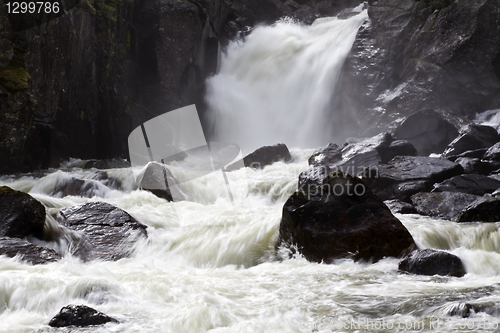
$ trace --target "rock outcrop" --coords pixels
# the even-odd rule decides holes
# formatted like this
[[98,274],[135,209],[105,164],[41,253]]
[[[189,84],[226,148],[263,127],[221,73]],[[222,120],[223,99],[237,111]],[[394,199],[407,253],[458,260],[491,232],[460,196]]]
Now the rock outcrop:
[[319,185],[308,187],[306,191],[299,191],[293,194],[284,205],[276,248],[283,246],[292,250],[296,248],[309,261],[329,263],[338,258],[352,258],[356,260],[376,261],[387,256],[400,257],[408,253],[416,248],[413,238],[405,227],[392,214],[385,204],[372,193],[359,178],[338,172],[334,172],[324,179]]
[[399,270],[401,271],[419,275],[437,275],[461,277],[465,275],[466,273],[465,269],[461,260],[456,256],[447,252],[429,249],[414,251],[413,253],[401,261],[399,265]]
[[83,305],[69,305],[62,308],[59,313],[52,318],[49,323],[49,326],[54,327],[66,327],[70,326],[83,327],[92,326],[103,325],[107,323],[117,323],[119,321],[109,316],[90,307]]

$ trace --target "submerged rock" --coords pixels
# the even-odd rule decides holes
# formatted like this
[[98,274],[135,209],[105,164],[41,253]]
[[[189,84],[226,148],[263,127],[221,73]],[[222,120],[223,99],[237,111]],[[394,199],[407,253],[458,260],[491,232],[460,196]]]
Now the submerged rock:
[[58,261],[61,257],[57,252],[52,249],[36,245],[33,244],[23,239],[0,236],[0,255],[5,255],[12,258],[18,256],[24,261],[35,265]]
[[54,327],[61,327],[74,326],[81,327],[102,325],[110,322],[113,323],[119,323],[119,321],[109,316],[90,307],[83,305],[69,305],[62,308],[59,313],[50,320],[49,326]]
[[411,195],[424,191],[430,191],[433,184],[463,173],[463,168],[458,164],[446,160],[428,157],[398,156],[391,160],[389,163],[378,166],[376,174],[369,175],[365,180],[367,184],[374,193],[383,200],[397,199],[402,201],[409,202]]
[[80,206],[66,208],[60,211],[56,218],[59,222],[70,229],[83,232],[83,238],[79,244],[75,244],[75,253],[85,260],[92,259],[113,260],[117,260],[131,255],[133,246],[139,239],[147,237],[146,226],[139,222],[123,210],[104,202],[93,202]]
[[470,174],[466,175],[462,175],[453,177],[442,182],[434,185],[432,192],[458,192],[471,194],[481,196],[487,193],[492,193],[496,190],[500,188],[500,181],[486,176],[474,174]]
[[426,156],[432,153],[442,153],[447,146],[458,136],[458,130],[438,113],[431,109],[427,109],[413,114],[406,118],[404,122],[395,129],[394,134],[394,138],[406,140],[412,143],[418,152],[419,155]]
[[470,124],[463,127],[460,131],[460,135],[451,142],[443,154],[444,157],[448,158],[459,155],[465,152],[485,148],[489,148],[499,141],[500,138],[496,130],[492,127],[483,125]]
[[43,230],[45,223],[45,208],[42,204],[26,193],[14,190],[6,186],[0,186],[0,236],[16,237],[21,238],[28,236],[33,236],[39,238],[43,238]]
[[77,196],[91,198],[95,196],[103,196],[105,189],[103,185],[91,180],[85,180],[72,177],[67,179],[61,180],[56,183],[52,192],[51,195],[59,197],[72,196]]
[[306,191],[299,191],[293,194],[284,205],[279,231],[279,237],[276,244],[277,249],[282,246],[292,249],[296,248],[308,261],[329,263],[338,258],[350,257],[356,260],[371,260],[376,261],[387,256],[400,257],[410,252],[416,248],[413,238],[408,231],[391,212],[384,203],[373,194],[359,178],[338,172],[333,172],[315,187],[308,187]]
[[450,192],[433,192],[431,193],[420,193],[416,194],[411,197],[412,202],[419,214],[425,215],[437,218],[459,222],[473,222],[477,221],[488,222],[495,222],[500,221],[500,199],[489,197],[478,196],[466,193]]
[[287,163],[292,160],[289,150],[285,144],[281,143],[273,146],[265,146],[260,148],[249,154],[243,158],[244,164],[246,167],[250,167],[256,169],[261,169],[276,162],[281,161]]
[[419,250],[414,252],[404,259],[399,264],[399,270],[401,271],[419,275],[437,275],[461,277],[465,275],[466,273],[465,269],[461,260],[456,256],[447,252],[430,249],[426,249],[424,250]]

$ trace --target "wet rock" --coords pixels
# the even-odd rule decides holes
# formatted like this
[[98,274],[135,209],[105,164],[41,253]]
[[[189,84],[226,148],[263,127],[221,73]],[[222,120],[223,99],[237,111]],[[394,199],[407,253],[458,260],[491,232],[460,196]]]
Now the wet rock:
[[500,142],[497,142],[497,143],[490,147],[485,153],[483,158],[486,160],[500,161]]
[[417,156],[417,150],[412,143],[406,140],[396,140],[391,142],[388,148],[382,147],[379,148],[379,153],[381,157],[381,163],[387,163],[395,157],[398,156]]
[[416,194],[411,197],[412,202],[419,214],[458,222],[474,222],[478,221],[487,222],[493,222],[500,221],[500,199],[489,197],[483,197],[465,193],[451,192],[424,192]]
[[96,181],[79,179],[72,177],[71,178],[60,180],[56,183],[52,192],[51,193],[52,196],[60,197],[71,196],[77,196],[91,198],[95,196],[103,196],[106,190],[104,186]]
[[395,214],[397,213],[402,214],[415,214],[418,212],[417,211],[414,206],[408,203],[400,201],[401,200],[386,200],[384,202],[394,215]]
[[461,154],[468,151],[484,148],[489,148],[499,141],[500,138],[496,130],[492,127],[483,125],[471,124],[462,127],[459,136],[452,141],[442,155],[447,158]]
[[481,196],[487,193],[492,193],[496,190],[500,188],[500,181],[483,175],[471,174],[467,174],[453,177],[442,182],[434,185],[432,192],[458,192],[471,194]]
[[483,312],[495,317],[499,317],[498,316],[500,312],[499,309],[494,306],[494,304],[482,304],[460,303],[454,303],[443,308],[445,313],[450,316],[455,316],[465,318],[469,318],[475,314]]
[[128,161],[121,159],[107,159],[103,160],[90,160],[85,163],[83,167],[85,169],[93,169],[91,168],[100,169],[108,169],[127,168],[131,167],[131,165]]
[[243,158],[244,164],[246,167],[250,167],[256,169],[261,169],[276,162],[282,161],[286,163],[290,162],[292,158],[288,149],[285,144],[281,143],[273,146],[265,146],[260,148],[249,154]]
[[35,265],[48,263],[57,261],[62,257],[52,249],[40,246],[35,245],[23,239],[0,236],[0,255],[5,255],[12,258],[18,256],[24,261],[28,262]]
[[22,238],[29,236],[33,236],[39,238],[43,238],[43,230],[45,223],[45,208],[42,204],[26,193],[14,190],[6,186],[0,186],[0,236],[4,236]]
[[372,191],[383,200],[397,199],[402,201],[409,202],[412,195],[422,191],[430,191],[433,184],[463,173],[463,169],[459,164],[451,162],[447,160],[428,157],[416,156],[397,156],[388,163],[378,166],[375,174],[368,175],[369,177],[363,178]]
[[145,168],[137,178],[138,187],[143,190],[148,191],[154,194],[158,197],[164,199],[168,201],[173,201],[172,193],[169,186],[169,182],[174,182],[173,176],[171,174],[165,166],[159,163],[155,162],[150,162]]
[[75,251],[84,260],[92,259],[115,260],[130,256],[133,246],[139,239],[147,237],[146,226],[140,223],[125,211],[104,202],[94,202],[79,206],[67,208],[60,211],[56,218],[60,223],[70,229],[83,232],[83,238]]
[[385,204],[372,193],[359,178],[338,172],[334,172],[322,181],[321,186],[307,188],[307,191],[299,191],[293,194],[284,205],[276,247],[296,248],[308,261],[331,263],[334,259],[349,257],[355,260],[371,260],[376,261],[387,256],[400,257],[416,248],[413,238],[399,220],[395,218]]
[[426,156],[432,153],[442,153],[446,148],[458,135],[458,130],[438,113],[431,109],[427,109],[413,114],[406,118],[404,122],[395,129],[394,134],[394,138],[398,139],[407,140],[412,143],[418,152],[419,155]]
[[488,149],[486,148],[480,148],[482,149],[469,150],[462,153],[456,156],[450,156],[448,159],[452,161],[455,161],[457,157],[458,158],[464,157],[465,158],[477,158],[482,159],[484,155]]
[[492,161],[488,161],[480,160],[479,158],[459,157],[454,161],[459,164],[463,167],[465,174],[476,174],[487,175],[491,173],[491,172],[500,168],[500,162]]
[[50,320],[49,326],[54,327],[65,327],[72,326],[83,327],[92,326],[103,325],[110,322],[113,323],[118,323],[119,321],[105,314],[87,306],[83,305],[69,305],[62,308],[59,313]]
[[342,150],[342,161],[335,166],[340,171],[353,175],[357,175],[357,172],[369,167],[378,165],[383,162],[380,152],[383,151],[388,155],[389,147],[393,140],[392,136],[388,133],[382,133],[375,136],[356,143],[352,143],[345,146]]
[[437,275],[461,277],[465,275],[466,272],[462,262],[457,256],[443,251],[438,251],[430,249],[427,249],[414,252],[400,262],[399,269],[401,271],[419,275]]
[[342,147],[340,147],[334,143],[329,143],[329,144],[315,151],[308,160],[309,165],[323,165],[327,166],[334,165],[342,160]]
[[99,171],[89,176],[90,179],[96,180],[105,185],[106,187],[115,189],[119,190],[123,190],[122,185],[122,183],[120,179],[113,177],[112,177],[105,171]]

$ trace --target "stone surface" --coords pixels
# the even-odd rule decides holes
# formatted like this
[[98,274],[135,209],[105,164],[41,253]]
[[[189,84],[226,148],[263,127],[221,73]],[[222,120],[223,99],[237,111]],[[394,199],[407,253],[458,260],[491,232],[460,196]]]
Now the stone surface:
[[500,142],[497,142],[497,143],[490,147],[485,153],[483,158],[487,160],[500,161]]
[[29,236],[33,236],[39,238],[43,238],[43,230],[45,223],[45,208],[42,204],[26,193],[14,190],[6,186],[0,186],[0,236],[4,236],[22,238]]
[[322,165],[329,166],[334,165],[342,160],[342,147],[341,147],[334,143],[330,143],[325,146],[320,148],[314,152],[308,160],[309,166]]
[[61,257],[57,252],[52,249],[40,246],[35,245],[23,239],[0,236],[0,255],[4,255],[12,258],[18,255],[22,260],[35,265],[39,264],[43,264],[47,263],[54,262],[60,259]]
[[71,178],[60,180],[56,183],[52,192],[51,191],[51,195],[58,197],[73,196],[79,196],[84,197],[91,198],[95,196],[104,196],[105,191],[105,186],[96,181],[79,179],[72,177]]
[[395,214],[397,213],[402,214],[415,214],[418,212],[417,211],[414,206],[408,203],[400,201],[401,200],[386,200],[384,202],[394,215]]
[[135,242],[140,239],[147,237],[146,226],[140,223],[126,212],[109,204],[102,202],[92,202],[84,205],[66,208],[60,211],[56,217],[59,222],[70,229],[83,232],[83,237],[75,247],[74,254],[85,260],[97,259],[108,260],[117,260],[131,255]]
[[489,197],[483,197],[465,193],[453,192],[425,192],[416,194],[411,197],[412,202],[419,214],[425,215],[437,218],[459,222],[495,222],[500,221],[500,199]]
[[289,151],[286,145],[281,143],[273,146],[265,146],[260,148],[249,154],[243,158],[244,166],[256,169],[261,169],[276,162],[282,161],[286,163],[291,161],[291,156]]
[[443,154],[444,157],[456,156],[465,152],[493,146],[500,138],[497,132],[493,127],[489,126],[473,124],[469,124],[461,128],[459,136],[453,140]]
[[459,164],[463,167],[465,174],[474,174],[487,175],[496,170],[500,169],[500,162],[492,161],[480,160],[479,158],[459,157],[454,161]]
[[408,140],[416,149],[419,155],[423,156],[427,156],[432,153],[442,153],[451,141],[455,139],[458,135],[458,130],[450,123],[439,114],[432,109],[428,109],[413,114],[406,118],[405,121],[394,130],[394,137],[398,139]]
[[413,252],[413,253],[401,261],[399,265],[399,270],[401,271],[419,275],[436,275],[462,277],[466,274],[465,269],[461,260],[456,256],[447,252],[428,249]]
[[433,184],[463,173],[463,168],[458,164],[446,160],[428,157],[397,156],[388,163],[378,166],[378,174],[374,174],[364,179],[372,191],[383,200],[398,199],[406,202],[410,202],[410,196],[419,192],[431,190]]
[[496,190],[500,188],[500,181],[486,176],[473,174],[463,175],[453,177],[442,182],[434,185],[432,192],[458,192],[471,194],[481,196],[487,193],[492,193]]
[[385,204],[372,193],[359,178],[337,172],[331,174],[317,187],[309,187],[306,192],[299,191],[294,194],[285,202],[276,248],[283,246],[292,249],[296,248],[309,261],[330,263],[334,259],[347,257],[356,260],[371,260],[375,261],[388,256],[400,257],[412,251],[416,246],[412,237],[406,228],[392,214]]
[[52,318],[49,323],[49,326],[54,327],[65,327],[72,326],[83,327],[92,326],[103,325],[107,323],[117,323],[119,321],[105,314],[87,306],[83,305],[69,305],[62,308],[59,313]]

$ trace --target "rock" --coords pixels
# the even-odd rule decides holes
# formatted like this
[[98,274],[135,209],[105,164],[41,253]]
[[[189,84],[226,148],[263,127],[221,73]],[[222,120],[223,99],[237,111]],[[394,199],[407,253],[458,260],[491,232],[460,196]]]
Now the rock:
[[483,158],[486,160],[500,161],[500,142],[497,142],[486,151]]
[[290,162],[292,158],[288,149],[286,145],[281,143],[273,146],[265,146],[260,148],[249,154],[243,158],[244,164],[246,167],[250,167],[256,169],[261,169],[268,165],[281,161],[286,163]]
[[370,177],[363,178],[374,194],[383,200],[397,199],[402,201],[409,202],[411,195],[424,191],[430,191],[433,184],[463,173],[463,168],[458,164],[446,160],[428,157],[398,156],[391,160],[389,163],[378,166],[376,174],[369,175]]
[[469,150],[462,153],[456,156],[450,156],[448,159],[452,161],[455,161],[457,157],[458,158],[464,157],[465,158],[475,158],[482,159],[487,150],[486,148],[480,148],[482,149]]
[[416,246],[412,237],[406,228],[392,214],[385,204],[372,193],[359,178],[338,172],[333,172],[324,180],[319,187],[311,187],[304,191],[295,192],[287,201],[284,206],[276,248],[283,246],[292,249],[296,248],[308,261],[331,263],[334,259],[349,257],[355,260],[371,260],[376,261],[387,256],[400,257],[412,251]]
[[491,147],[498,142],[500,138],[496,130],[492,127],[483,125],[470,124],[463,127],[460,131],[460,135],[451,142],[446,150],[444,151],[443,156],[447,158],[452,156],[456,156],[465,152],[468,151]]
[[[74,251],[83,259],[117,260],[131,255],[133,246],[139,239],[147,237],[146,226],[140,223],[126,212],[109,204],[102,202],[92,202],[84,205],[66,208],[60,211],[56,218],[59,222],[70,229],[83,232],[84,238],[78,246],[80,247]],[[89,249],[85,248],[89,245]]]
[[418,212],[417,211],[414,206],[408,203],[400,201],[401,200],[386,200],[384,202],[394,215],[395,214],[397,213],[402,214],[415,214]]
[[487,222],[495,222],[500,221],[500,199],[488,197],[483,197],[465,193],[451,192],[424,192],[416,194],[411,197],[412,202],[419,214],[457,222],[474,222],[478,221]]
[[131,163],[127,161],[122,159],[106,159],[104,160],[90,160],[85,163],[83,167],[85,169],[93,169],[91,168],[100,169],[108,169],[127,168],[131,167]]
[[329,143],[329,144],[315,151],[308,160],[309,165],[313,166],[316,165],[323,165],[327,166],[334,165],[342,160],[342,147],[340,147],[334,143]]
[[165,166],[159,163],[155,162],[150,162],[143,170],[137,178],[137,184],[140,189],[148,191],[154,194],[158,197],[164,199],[168,201],[173,201],[172,193],[169,186],[169,182],[174,182],[173,176],[171,174]]
[[0,186],[0,236],[4,236],[22,238],[29,236],[33,236],[39,238],[43,238],[43,231],[45,223],[45,207],[39,202],[26,193],[14,190],[6,186]]
[[494,317],[498,317],[500,310],[493,305],[464,303],[454,303],[447,306],[443,309],[446,314],[450,316],[455,316],[464,318],[468,318],[472,316],[476,313],[484,312]]
[[110,322],[113,323],[118,323],[119,321],[105,314],[87,306],[83,305],[69,305],[62,308],[59,313],[50,320],[49,326],[54,327],[65,327],[72,326],[83,327],[92,326],[103,325]]
[[388,148],[382,147],[378,150],[381,157],[381,163],[387,163],[395,157],[398,156],[417,156],[417,150],[411,142],[404,140],[396,140],[391,142]]
[[12,258],[18,256],[24,261],[28,262],[34,265],[43,264],[58,261],[56,260],[62,259],[60,255],[52,249],[40,246],[35,245],[25,240],[17,238],[12,238],[4,236],[0,236],[0,255],[5,255]]
[[401,271],[419,275],[437,275],[461,277],[465,275],[466,272],[462,262],[457,256],[443,251],[438,251],[430,249],[426,249],[413,252],[413,253],[401,261],[399,265],[399,270]]
[[96,180],[105,185],[106,187],[115,189],[119,190],[123,190],[122,183],[120,179],[113,177],[109,176],[108,172],[104,171],[99,171],[89,176],[90,179]]
[[51,194],[53,196],[59,197],[72,196],[78,196],[90,198],[97,196],[103,197],[106,190],[105,186],[96,181],[88,180],[78,179],[74,177],[69,178],[57,181]]
[[500,181],[486,176],[474,174],[469,174],[467,175],[455,176],[440,183],[434,185],[432,192],[458,192],[471,194],[481,196],[487,193],[492,193],[496,190],[500,188]]
[[478,158],[460,157],[454,161],[459,164],[463,167],[465,174],[474,174],[487,175],[491,173],[491,172],[500,168],[500,162],[492,161],[483,161]]
[[442,153],[451,142],[458,136],[458,132],[456,128],[439,114],[430,108],[413,114],[406,118],[405,121],[394,130],[394,138],[398,139],[407,140],[413,144],[419,155],[426,156],[432,153]]

